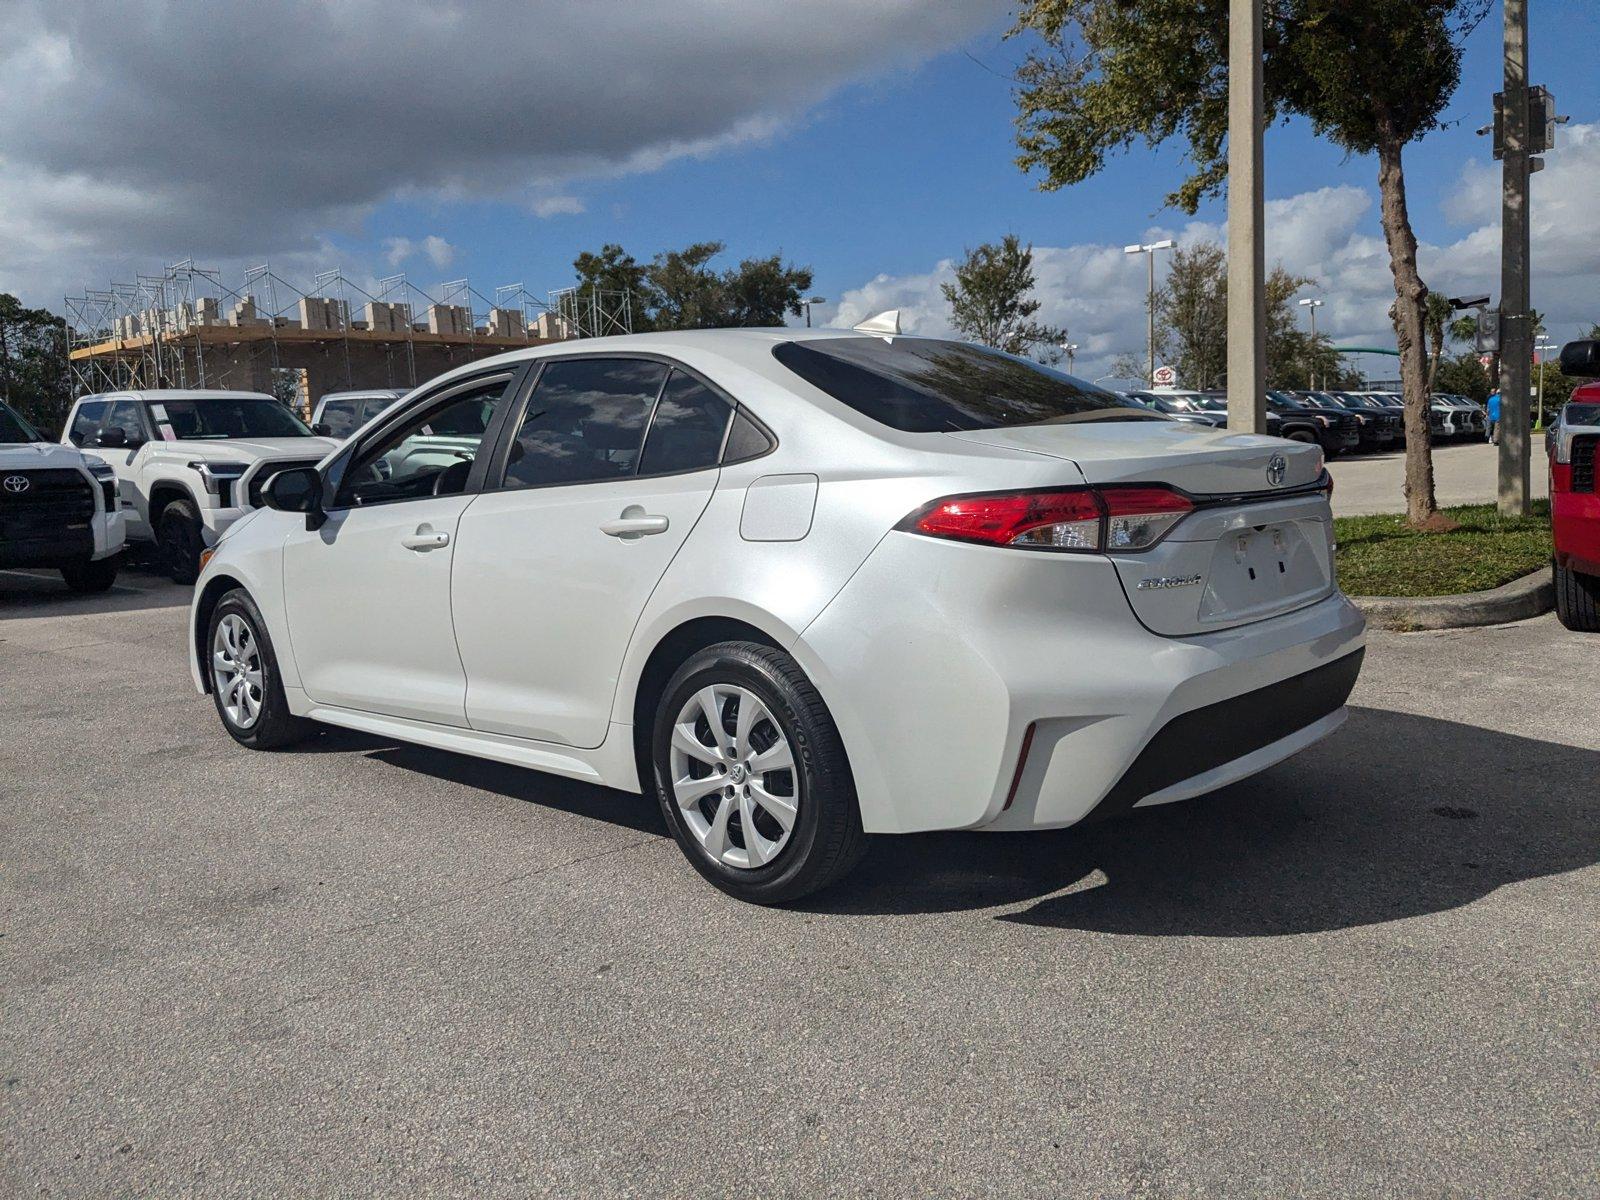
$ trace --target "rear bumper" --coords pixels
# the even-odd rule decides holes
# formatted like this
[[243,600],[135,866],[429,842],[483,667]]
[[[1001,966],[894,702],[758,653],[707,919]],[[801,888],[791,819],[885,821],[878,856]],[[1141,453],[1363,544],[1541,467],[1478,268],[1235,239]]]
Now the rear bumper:
[[[1058,828],[1131,807],[1198,794],[1267,766],[1336,728],[1365,641],[1361,613],[1338,593],[1290,613],[1215,632],[1170,638],[1150,632],[1135,617],[1110,559],[1007,552],[899,533],[890,535],[792,648],[822,693],[843,735],[869,833],[968,828],[1011,830]],[[1186,732],[1264,713],[1258,728],[1231,730],[1213,747],[1198,747],[1158,770],[1155,765]]]
[[1577,493],[1552,489],[1551,495],[1554,559],[1559,566],[1585,574],[1600,575],[1600,493]]

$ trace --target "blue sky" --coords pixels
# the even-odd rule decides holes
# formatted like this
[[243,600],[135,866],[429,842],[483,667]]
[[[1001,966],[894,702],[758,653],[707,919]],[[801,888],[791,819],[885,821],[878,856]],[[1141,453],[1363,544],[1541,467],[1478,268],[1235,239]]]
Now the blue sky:
[[[1120,257],[1121,245],[1159,231],[1190,239],[1219,236],[1224,209],[1210,203],[1193,219],[1160,205],[1183,171],[1180,146],[1133,151],[1081,186],[1047,194],[1015,167],[1010,72],[1025,46],[1002,40],[1011,7],[1002,0],[813,0],[805,6],[762,0],[715,0],[594,0],[589,4],[444,0],[415,10],[373,0],[267,0],[219,9],[201,26],[157,0],[13,0],[10,46],[0,46],[0,72],[35,82],[0,132],[0,288],[57,307],[60,295],[188,257],[233,273],[261,260],[308,286],[315,271],[335,266],[368,283],[400,269],[424,290],[465,275],[481,295],[518,280],[538,294],[570,282],[573,256],[614,240],[641,258],[700,239],[726,241],[729,258],[775,251],[814,268],[824,323],[898,304],[918,331],[944,331],[938,286],[961,249],[1012,231],[1036,245],[1043,318],[1068,327],[1090,366],[1142,345],[1141,264]],[[1348,159],[1296,121],[1267,134],[1268,254],[1320,282],[1325,328],[1346,339],[1385,339],[1388,289],[1371,158]],[[1533,5],[1532,78],[1550,86],[1575,123],[1535,186],[1535,299],[1560,335],[1600,316],[1600,207],[1591,198],[1600,167],[1600,89],[1591,57],[1564,49],[1600,45],[1600,7],[1591,0],[1541,0]],[[1500,83],[1498,5],[1468,42],[1463,82],[1443,128],[1407,152],[1411,207],[1430,285],[1498,292],[1495,172],[1480,126]]]

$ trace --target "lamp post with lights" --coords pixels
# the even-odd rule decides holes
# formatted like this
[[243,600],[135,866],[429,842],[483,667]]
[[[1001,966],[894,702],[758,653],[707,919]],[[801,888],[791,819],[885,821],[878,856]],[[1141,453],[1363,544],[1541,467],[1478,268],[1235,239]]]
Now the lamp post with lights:
[[[1310,333],[1312,354],[1315,355],[1317,343],[1316,322],[1316,310],[1326,304],[1324,300],[1317,298],[1303,298],[1298,301],[1299,306],[1308,307],[1310,319]],[[1317,387],[1317,382],[1314,370],[1315,357],[1310,362],[1311,369],[1308,373],[1310,385],[1314,391]]]
[[1174,239],[1165,239],[1153,243],[1128,245],[1124,247],[1125,254],[1134,254],[1143,253],[1147,255],[1148,277],[1147,316],[1147,335],[1148,361],[1146,383],[1152,385],[1155,366],[1155,289],[1154,254],[1156,250],[1170,249],[1176,245]]

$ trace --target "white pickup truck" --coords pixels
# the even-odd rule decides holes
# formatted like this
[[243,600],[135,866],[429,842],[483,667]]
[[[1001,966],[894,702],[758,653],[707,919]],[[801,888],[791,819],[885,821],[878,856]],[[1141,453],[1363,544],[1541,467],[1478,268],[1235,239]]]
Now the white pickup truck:
[[18,413],[0,402],[0,568],[41,567],[59,569],[71,590],[88,593],[107,590],[114,581],[124,546],[126,521],[120,509],[113,471],[72,448],[48,442]]
[[61,439],[113,469],[127,516],[129,540],[154,542],[168,574],[178,583],[192,583],[199,569],[199,556],[234,521],[260,505],[260,490],[268,478],[285,468],[315,465],[337,445],[334,440],[316,436],[290,409],[269,395],[242,391],[150,390],[91,395],[76,401]]

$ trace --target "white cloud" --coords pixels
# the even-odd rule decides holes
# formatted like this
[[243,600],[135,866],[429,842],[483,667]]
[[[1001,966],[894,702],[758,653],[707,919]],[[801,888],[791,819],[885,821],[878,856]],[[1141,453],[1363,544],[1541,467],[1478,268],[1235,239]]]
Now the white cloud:
[[531,202],[531,208],[537,217],[548,218],[559,215],[576,215],[586,212],[586,206],[580,198],[570,195],[557,194],[537,198]]
[[326,236],[358,234],[372,207],[390,197],[526,199],[549,215],[575,211],[572,182],[657,168],[667,162],[772,137],[844,84],[925,60],[1005,17],[1002,0],[842,0],[730,5],[727,0],[636,0],[579,4],[454,0],[412,6],[380,0],[273,0],[204,6],[203,18],[166,0],[6,0],[0,40],[0,78],[28,83],[8,90],[7,118],[0,125],[0,256],[7,288],[44,302],[118,270],[195,255],[208,261],[307,253]]
[[[1378,223],[1375,192],[1349,185],[1311,190],[1266,205],[1267,260],[1318,283],[1305,291],[1325,299],[1317,327],[1345,345],[1393,346],[1394,336],[1386,313],[1395,296],[1387,251]],[[1600,275],[1600,207],[1593,200],[1594,179],[1600,178],[1600,124],[1565,128],[1560,146],[1532,181],[1533,302],[1557,340],[1573,336],[1600,317],[1594,282]],[[1082,243],[1066,246],[1035,246],[1036,297],[1043,302],[1037,319],[1066,329],[1078,347],[1077,371],[1089,377],[1104,374],[1120,352],[1144,358],[1146,270],[1143,256],[1123,255],[1121,245]],[[1497,182],[1492,205],[1485,207],[1481,196],[1484,165],[1469,165],[1445,206],[1447,214],[1477,221],[1452,241],[1419,244],[1419,265],[1426,283],[1445,294],[1499,293],[1500,250]],[[871,313],[898,306],[908,333],[949,334],[948,307],[938,286],[953,279],[954,262],[944,259],[927,273],[875,277],[843,293],[831,324],[847,328]],[[1226,241],[1223,225],[1192,220],[1180,227],[1151,226],[1141,240]]]

